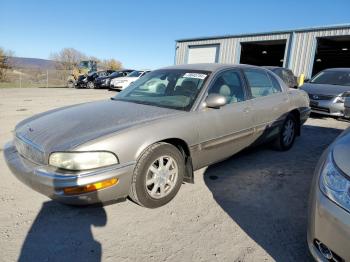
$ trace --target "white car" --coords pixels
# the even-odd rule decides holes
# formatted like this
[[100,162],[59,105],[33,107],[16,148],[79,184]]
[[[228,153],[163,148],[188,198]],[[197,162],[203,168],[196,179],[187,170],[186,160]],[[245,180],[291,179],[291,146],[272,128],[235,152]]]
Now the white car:
[[148,70],[136,70],[132,72],[125,77],[116,78],[111,81],[110,85],[110,89],[119,90],[119,91],[124,89],[130,85],[132,83],[149,72],[151,72]]

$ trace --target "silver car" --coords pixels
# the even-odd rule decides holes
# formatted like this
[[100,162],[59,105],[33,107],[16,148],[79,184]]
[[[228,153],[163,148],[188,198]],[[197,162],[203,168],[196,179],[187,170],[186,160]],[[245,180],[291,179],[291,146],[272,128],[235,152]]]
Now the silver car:
[[320,114],[332,116],[340,117],[344,116],[344,101],[345,97],[350,96],[350,68],[335,68],[331,69],[328,69],[321,72],[311,79],[310,82],[304,84],[301,89],[307,92],[309,96],[310,100],[310,105],[313,112]]
[[310,112],[308,95],[303,91],[288,89],[281,79],[269,70],[251,66],[212,64],[172,66],[151,72],[138,80],[109,101],[100,101],[61,108],[37,115],[23,121],[15,127],[14,140],[5,146],[4,153],[8,165],[17,178],[37,191],[59,201],[70,204],[87,204],[107,201],[129,197],[142,206],[153,208],[166,204],[175,196],[183,182],[194,183],[193,171],[222,160],[253,144],[270,141],[280,150],[288,150],[293,144],[295,137],[300,135],[300,127],[307,119]]
[[[317,261],[350,261],[350,167],[349,159],[350,153],[350,128],[342,133],[336,140],[323,154],[316,168],[310,196],[308,235],[308,242],[309,248],[312,254]],[[350,97],[346,99],[348,105],[347,109],[350,109]]]

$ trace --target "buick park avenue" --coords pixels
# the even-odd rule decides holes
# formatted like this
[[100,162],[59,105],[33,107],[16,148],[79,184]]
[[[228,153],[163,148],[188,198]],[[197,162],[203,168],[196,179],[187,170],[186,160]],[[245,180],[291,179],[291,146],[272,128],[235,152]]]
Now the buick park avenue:
[[194,183],[193,171],[225,159],[245,148],[263,142],[271,142],[279,150],[287,150],[291,148],[310,112],[308,95],[302,90],[289,89],[279,77],[267,69],[244,65],[204,64],[194,64],[168,67],[153,71],[136,81],[110,100],[87,103],[65,107],[36,115],[21,122],[15,128],[14,139],[5,146],[4,153],[8,165],[14,175],[21,181],[37,191],[51,198],[67,204],[88,204],[130,198],[141,206],[153,208],[166,204],[177,194],[183,182]]

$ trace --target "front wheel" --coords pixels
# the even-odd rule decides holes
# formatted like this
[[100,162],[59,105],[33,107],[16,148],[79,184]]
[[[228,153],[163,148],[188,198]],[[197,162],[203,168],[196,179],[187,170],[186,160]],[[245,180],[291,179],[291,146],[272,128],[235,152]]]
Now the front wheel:
[[156,208],[164,205],[173,199],[179,190],[180,189],[185,171],[185,167],[184,158],[181,152],[173,145],[166,143],[156,143],[148,148],[141,156],[137,162],[134,172],[129,196],[137,203],[142,206],[150,208]]
[[71,80],[67,82],[67,87],[70,88],[74,88],[75,86],[74,81]]
[[90,89],[94,89],[95,87],[94,82],[90,81],[87,83],[87,88]]
[[297,129],[297,122],[294,116],[293,115],[289,115],[284,122],[281,129],[279,134],[274,143],[275,148],[281,151],[286,151],[290,149],[293,145],[296,137]]

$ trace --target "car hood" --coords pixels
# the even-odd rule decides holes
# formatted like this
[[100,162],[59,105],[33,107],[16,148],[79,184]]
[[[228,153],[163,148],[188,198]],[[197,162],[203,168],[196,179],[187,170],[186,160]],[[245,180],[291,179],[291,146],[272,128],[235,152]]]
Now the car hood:
[[350,177],[350,164],[349,160],[350,152],[350,128],[349,128],[343,132],[338,138],[335,142],[333,148],[333,157],[336,164],[344,173]]
[[127,80],[129,82],[134,81],[139,78],[137,77],[118,77],[120,78],[116,78],[114,81],[118,82],[119,81]]
[[350,86],[342,86],[326,84],[318,84],[306,83],[300,88],[310,94],[328,95],[335,96],[336,96],[345,92],[350,91]]
[[17,136],[29,141],[46,153],[56,151],[69,150],[88,141],[147,122],[183,113],[182,111],[120,101],[112,100],[107,100],[76,105],[54,110],[34,116],[19,123],[16,127],[15,132]]

